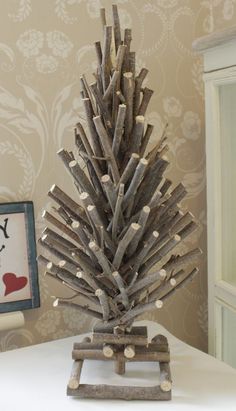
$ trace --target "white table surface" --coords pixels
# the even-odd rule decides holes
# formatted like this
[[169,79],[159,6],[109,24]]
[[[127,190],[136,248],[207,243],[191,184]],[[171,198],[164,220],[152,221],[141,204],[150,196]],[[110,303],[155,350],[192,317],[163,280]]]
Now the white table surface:
[[[170,344],[171,358],[171,368],[173,383],[172,400],[167,402],[147,401],[137,401],[77,399],[66,396],[66,388],[72,366],[71,353],[73,343],[81,340],[83,336],[76,336],[6,352],[0,354],[0,411],[65,411],[80,410],[84,411],[109,410],[122,410],[124,406],[126,410],[145,410],[148,406],[149,410],[175,411],[210,410],[236,410],[236,370],[208,355],[183,343],[168,332],[161,326],[152,322],[139,321],[135,324],[142,325],[147,324],[150,338],[159,333],[166,335]],[[105,379],[109,373],[107,383],[124,385],[126,380],[133,382],[132,378],[142,377],[142,370],[145,370],[145,364],[141,364],[141,371],[128,370],[125,380],[121,376],[117,376],[112,372],[103,367],[103,362],[96,363],[101,367],[101,383],[104,383]],[[89,362],[82,372],[84,380],[80,382],[94,383],[97,377],[96,368],[94,363]],[[151,385],[156,384],[154,369],[150,367]],[[141,384],[145,383],[145,372]]]

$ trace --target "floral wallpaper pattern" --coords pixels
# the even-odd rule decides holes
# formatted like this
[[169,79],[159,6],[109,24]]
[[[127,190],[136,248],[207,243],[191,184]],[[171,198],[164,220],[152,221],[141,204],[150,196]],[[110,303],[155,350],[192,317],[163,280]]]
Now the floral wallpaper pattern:
[[[41,216],[43,209],[49,209],[53,206],[45,194],[53,183],[66,187],[69,194],[76,197],[69,177],[55,154],[63,146],[69,149],[73,147],[73,127],[79,118],[83,122],[83,112],[79,96],[79,76],[85,72],[91,81],[96,58],[92,43],[101,37],[101,25],[98,12],[101,6],[107,7],[107,19],[111,18],[111,2],[107,0],[0,0],[1,9],[0,20],[0,74],[0,148],[1,162],[0,201],[34,200],[37,237],[45,226]],[[197,242],[205,253],[200,265],[201,273],[197,279],[166,304],[161,314],[152,313],[148,318],[160,322],[179,338],[203,350],[207,350],[207,296],[206,251],[206,226],[204,122],[204,94],[202,80],[202,59],[191,50],[191,43],[197,37],[233,24],[236,20],[236,0],[117,0],[122,28],[133,27],[133,47],[137,53],[137,69],[143,66],[149,68],[148,83],[155,91],[147,118],[156,127],[152,141],[153,145],[167,121],[170,147],[168,155],[171,165],[168,172],[169,177],[176,183],[182,180],[189,193],[183,205],[194,213],[199,222],[199,230],[187,241],[179,246],[181,253]],[[52,295],[68,295],[69,291],[47,279],[40,273],[41,308],[24,312],[26,321],[24,328],[0,333],[0,351],[59,338],[87,331],[92,327],[94,320],[71,310],[52,309]]]

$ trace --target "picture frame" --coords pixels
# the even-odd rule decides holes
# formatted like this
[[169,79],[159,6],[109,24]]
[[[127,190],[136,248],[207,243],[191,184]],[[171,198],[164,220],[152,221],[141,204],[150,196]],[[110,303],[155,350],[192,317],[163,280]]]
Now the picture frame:
[[38,278],[38,273],[35,233],[34,207],[32,201],[19,202],[5,203],[0,204],[0,313],[36,308],[40,306],[40,302]]

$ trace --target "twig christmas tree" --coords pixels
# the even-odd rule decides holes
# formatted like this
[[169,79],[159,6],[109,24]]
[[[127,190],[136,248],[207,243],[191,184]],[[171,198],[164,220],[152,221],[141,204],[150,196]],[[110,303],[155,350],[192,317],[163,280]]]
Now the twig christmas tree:
[[[174,248],[198,227],[191,213],[182,213],[180,203],[186,194],[186,189],[181,183],[172,189],[172,182],[163,176],[169,164],[165,155],[168,149],[165,127],[162,136],[153,149],[148,151],[148,143],[153,131],[153,126],[145,122],[145,116],[153,91],[143,84],[148,72],[147,68],[142,68],[137,75],[135,67],[135,54],[131,49],[131,30],[126,28],[122,39],[119,18],[116,5],[113,5],[113,27],[106,25],[105,10],[101,11],[104,36],[103,45],[98,40],[95,44],[98,65],[95,75],[96,81],[88,86],[85,75],[81,77],[81,94],[87,125],[86,130],[80,122],[75,127],[75,140],[76,152],[69,152],[63,149],[59,150],[58,154],[70,174],[78,192],[78,203],[71,199],[62,189],[54,184],[48,194],[55,202],[58,208],[54,208],[58,216],[45,211],[42,217],[56,229],[46,228],[39,242],[50,254],[54,262],[40,255],[39,262],[46,266],[46,273],[69,288],[74,292],[74,300],[57,298],[53,306],[72,307],[99,320],[94,328],[96,332],[110,332],[117,328],[129,330],[135,318],[152,310],[161,309],[166,300],[193,278],[199,270],[185,271],[186,267],[197,259],[201,252],[198,248],[180,256],[173,253]],[[84,304],[76,302],[77,297],[82,297]],[[129,355],[133,355],[132,346],[128,351]],[[109,348],[105,355],[109,356]],[[155,271],[150,272],[155,265]]]

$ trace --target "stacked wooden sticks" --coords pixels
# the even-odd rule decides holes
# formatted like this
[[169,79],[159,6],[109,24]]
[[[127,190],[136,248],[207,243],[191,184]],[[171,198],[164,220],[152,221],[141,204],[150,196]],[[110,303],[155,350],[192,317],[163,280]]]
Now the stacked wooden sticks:
[[[149,70],[143,68],[136,76],[135,63],[135,54],[131,49],[131,30],[126,28],[122,39],[117,6],[113,5],[113,27],[106,25],[105,10],[101,12],[104,36],[102,47],[99,41],[95,43],[98,66],[95,76],[96,81],[89,85],[84,75],[81,78],[81,95],[86,118],[86,130],[80,122],[75,127],[75,142],[77,154],[61,149],[58,154],[72,178],[78,193],[78,203],[54,184],[47,195],[55,201],[54,214],[45,211],[42,217],[55,228],[46,228],[39,242],[54,258],[38,257],[39,262],[46,266],[46,274],[73,290],[72,299],[57,299],[53,305],[71,307],[100,320],[94,329],[104,332],[117,326],[129,327],[136,317],[151,310],[160,309],[165,301],[172,296],[174,292],[192,280],[198,270],[186,271],[186,267],[197,259],[202,252],[198,248],[181,255],[172,254],[173,249],[198,227],[191,213],[181,211],[179,204],[187,192],[181,183],[173,188],[170,180],[163,176],[168,164],[165,154],[168,150],[166,139],[166,128],[154,148],[148,152],[147,148],[154,126],[145,123],[145,116],[153,91],[143,84]],[[148,273],[155,265],[156,271]],[[77,297],[81,297],[81,301],[77,302]]]
[[[74,344],[72,354],[74,360],[70,377],[67,388],[67,395],[82,398],[100,398],[123,399],[130,400],[134,399],[161,400],[170,400],[172,384],[170,368],[169,363],[170,359],[169,346],[166,337],[160,334],[153,337],[150,343],[148,343],[147,332],[147,327],[132,327],[131,331],[124,334],[117,334],[119,327],[114,328],[114,333],[93,333],[92,342],[90,337],[85,337],[82,342]],[[159,365],[159,384],[149,387],[134,386],[102,385],[81,384],[81,378],[83,363],[85,359],[101,360],[106,361],[114,361],[116,373],[121,375],[125,373],[126,363],[133,362],[157,362]]]

